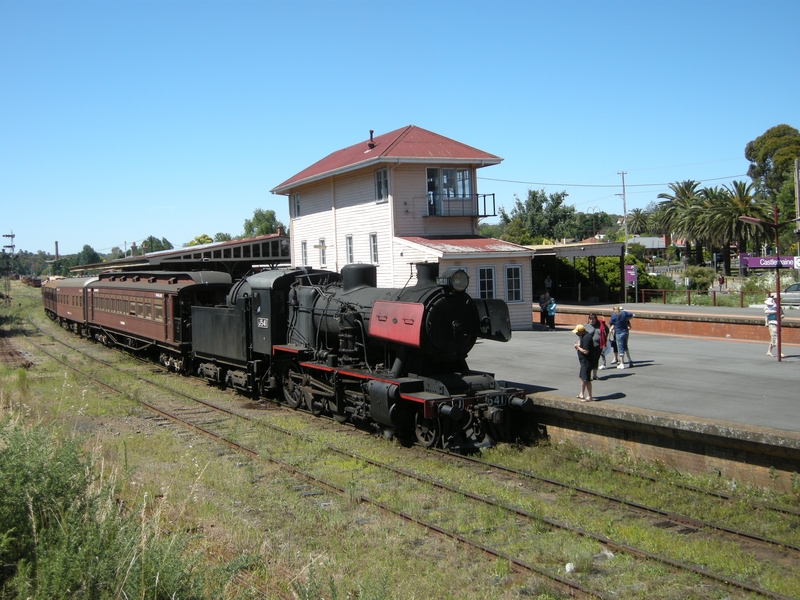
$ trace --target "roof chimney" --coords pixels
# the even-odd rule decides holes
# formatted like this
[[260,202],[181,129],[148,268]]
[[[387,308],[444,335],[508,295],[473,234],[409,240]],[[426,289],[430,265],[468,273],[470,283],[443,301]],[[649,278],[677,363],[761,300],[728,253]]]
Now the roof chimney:
[[369,148],[371,149],[375,147],[376,145],[373,138],[374,130],[370,130],[370,140],[368,143]]

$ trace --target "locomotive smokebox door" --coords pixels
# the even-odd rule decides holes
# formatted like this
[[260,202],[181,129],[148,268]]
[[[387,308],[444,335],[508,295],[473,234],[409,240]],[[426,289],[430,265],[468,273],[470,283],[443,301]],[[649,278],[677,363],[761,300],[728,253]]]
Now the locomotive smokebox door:
[[496,341],[506,342],[510,340],[512,336],[509,311],[505,301],[496,299],[474,299],[479,315],[479,337],[489,339]]

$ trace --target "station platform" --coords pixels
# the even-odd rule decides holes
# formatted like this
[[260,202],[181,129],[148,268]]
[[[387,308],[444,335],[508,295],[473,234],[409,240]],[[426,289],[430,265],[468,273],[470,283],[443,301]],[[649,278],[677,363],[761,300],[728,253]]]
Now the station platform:
[[[757,305],[741,308],[713,307],[651,303],[643,304],[625,304],[626,310],[635,314],[637,318],[635,326],[637,331],[669,334],[759,341],[768,338],[764,320],[764,305]],[[556,316],[556,323],[565,326],[571,323],[577,318],[585,317],[589,312],[595,312],[607,320],[612,313],[613,305],[559,304]],[[800,311],[795,307],[785,306],[784,311],[785,316],[782,322],[782,341],[791,344],[800,344]],[[539,328],[539,308],[537,304],[533,310],[533,329]]]
[[[635,314],[629,342],[635,367],[622,370],[611,368],[599,371],[599,380],[593,382],[594,402],[582,403],[576,396],[579,390],[578,361],[571,330],[592,311],[608,316],[612,306],[560,305],[556,331],[538,329],[538,313],[531,331],[514,331],[510,342],[479,341],[468,358],[471,368],[495,373],[496,378],[526,390],[536,406],[534,417],[553,443],[566,439],[581,446],[609,452],[623,447],[633,456],[659,460],[674,467],[785,490],[799,484],[796,473],[800,470],[800,345],[783,335],[783,361],[766,356],[769,334],[764,324],[763,307],[732,309],[716,307],[665,307],[631,304],[625,309]],[[800,328],[800,310],[786,310],[783,333]]]

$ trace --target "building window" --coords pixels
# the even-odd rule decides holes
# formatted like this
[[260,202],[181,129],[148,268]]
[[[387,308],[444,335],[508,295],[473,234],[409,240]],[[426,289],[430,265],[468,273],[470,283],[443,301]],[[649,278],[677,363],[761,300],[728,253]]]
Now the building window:
[[427,168],[426,173],[427,179],[428,215],[471,215],[475,212],[472,203],[471,169],[438,168]]
[[326,252],[325,239],[320,237],[318,246],[319,250],[319,258],[320,266],[322,267],[326,266]]
[[376,233],[371,233],[369,237],[370,243],[370,260],[372,264],[378,264],[378,239]]
[[507,265],[505,268],[506,290],[506,302],[509,303],[522,302],[522,268],[518,265]]
[[353,239],[353,235],[347,235],[346,238],[346,264],[353,264],[354,262]]
[[301,212],[300,211],[300,194],[295,192],[292,196],[292,212],[293,212],[292,216],[296,218],[300,216]]
[[388,170],[384,168],[375,171],[375,192],[376,202],[379,203],[387,202],[389,194],[388,187]]
[[304,241],[301,241],[301,265],[299,266],[306,266],[308,263],[307,247],[307,243],[304,239]]
[[482,299],[495,299],[495,271],[494,267],[490,266],[488,267],[478,267],[478,297]]

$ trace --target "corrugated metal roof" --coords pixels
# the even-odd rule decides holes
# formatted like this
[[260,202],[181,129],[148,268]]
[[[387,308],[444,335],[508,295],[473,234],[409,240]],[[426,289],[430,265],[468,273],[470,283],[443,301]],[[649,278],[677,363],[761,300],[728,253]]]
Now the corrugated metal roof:
[[502,158],[477,149],[462,143],[413,125],[410,125],[366,140],[334,152],[288,179],[270,191],[277,194],[288,192],[291,187],[372,164],[401,160],[407,162],[424,162],[472,164],[483,166],[499,164]]
[[443,255],[462,254],[516,253],[531,255],[534,253],[529,249],[523,246],[500,240],[478,236],[460,237],[444,237],[438,236],[432,237],[411,236],[397,238],[427,248]]

